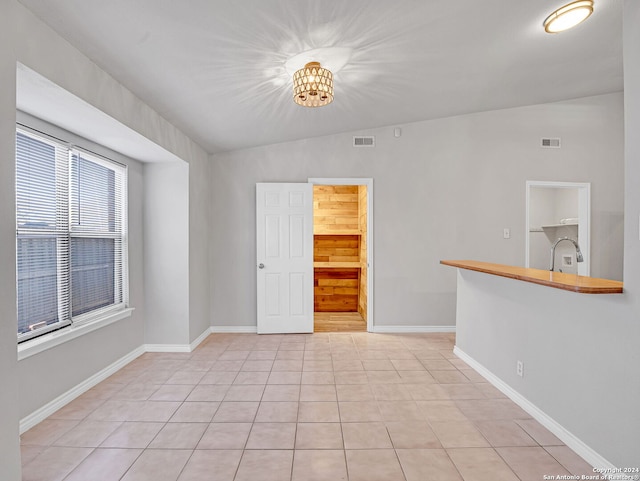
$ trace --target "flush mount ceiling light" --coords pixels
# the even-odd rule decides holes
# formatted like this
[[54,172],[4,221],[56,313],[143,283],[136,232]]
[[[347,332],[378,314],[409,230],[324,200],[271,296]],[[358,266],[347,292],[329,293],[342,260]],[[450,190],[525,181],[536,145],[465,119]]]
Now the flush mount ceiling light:
[[586,20],[592,13],[594,4],[593,0],[579,0],[568,4],[556,10],[545,19],[543,23],[544,28],[547,33],[557,33],[571,28]]
[[293,76],[293,99],[299,105],[307,107],[318,107],[327,105],[333,101],[334,94],[333,87],[333,76],[332,72],[325,68],[323,68],[319,62],[309,62],[301,69],[295,72]]

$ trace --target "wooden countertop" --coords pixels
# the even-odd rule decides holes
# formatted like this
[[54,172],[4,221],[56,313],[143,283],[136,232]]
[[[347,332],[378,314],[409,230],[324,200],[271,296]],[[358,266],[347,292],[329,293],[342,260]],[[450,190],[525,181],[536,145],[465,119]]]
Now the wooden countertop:
[[571,274],[537,269],[512,266],[469,260],[441,260],[440,264],[500,276],[560,289],[587,294],[618,294],[623,292],[623,283],[619,281],[582,276]]

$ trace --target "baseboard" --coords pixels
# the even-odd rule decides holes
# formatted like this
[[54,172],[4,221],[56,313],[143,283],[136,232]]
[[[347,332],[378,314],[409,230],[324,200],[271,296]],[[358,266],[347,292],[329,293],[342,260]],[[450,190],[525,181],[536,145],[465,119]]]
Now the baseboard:
[[194,351],[209,335],[213,332],[211,327],[208,327],[203,333],[190,344],[190,352]]
[[211,326],[211,332],[214,333],[257,333],[257,326]]
[[456,331],[456,326],[396,326],[389,325],[385,326],[373,326],[373,333],[448,333]]
[[494,386],[513,401],[536,420],[551,432],[592,466],[599,468],[610,468],[614,470],[615,466],[587,445],[577,437],[515,390],[455,345],[453,353],[475,370]]
[[52,414],[122,368],[141,355],[145,352],[144,346],[140,346],[126,355],[56,398],[42,407],[20,420],[20,435],[45,419]]
[[145,352],[155,352],[178,353],[187,353],[191,352],[190,344],[146,344],[142,347],[144,347]]

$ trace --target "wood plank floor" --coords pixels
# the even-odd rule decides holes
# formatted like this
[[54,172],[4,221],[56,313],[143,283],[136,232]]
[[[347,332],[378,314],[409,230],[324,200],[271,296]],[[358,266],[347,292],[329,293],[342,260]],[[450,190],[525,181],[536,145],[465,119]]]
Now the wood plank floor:
[[365,332],[367,327],[366,322],[358,312],[314,312],[314,332]]

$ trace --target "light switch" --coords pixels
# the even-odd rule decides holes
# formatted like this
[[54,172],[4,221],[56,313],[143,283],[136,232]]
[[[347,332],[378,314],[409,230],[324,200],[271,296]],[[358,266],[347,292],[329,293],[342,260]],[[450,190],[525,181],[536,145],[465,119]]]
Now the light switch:
[[505,239],[509,239],[510,237],[510,229],[508,228],[504,228],[503,231],[503,238]]

